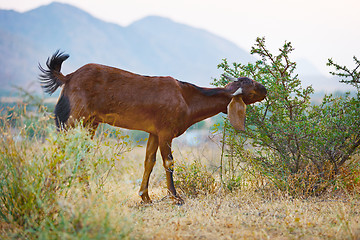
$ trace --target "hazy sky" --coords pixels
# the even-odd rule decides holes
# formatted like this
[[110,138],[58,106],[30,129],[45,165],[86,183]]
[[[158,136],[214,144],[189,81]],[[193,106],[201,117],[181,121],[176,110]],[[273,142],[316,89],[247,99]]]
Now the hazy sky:
[[[354,55],[360,58],[360,0],[249,0],[245,1],[239,0],[138,0],[61,0],[57,2],[69,3],[82,9],[103,20],[116,23],[125,26],[136,20],[149,15],[157,15],[167,17],[178,22],[205,29],[228,39],[232,41],[249,52],[255,41],[256,37],[266,36],[268,46],[273,50],[277,50],[286,40],[291,41],[295,49],[293,57],[297,59],[302,58],[309,60],[324,74],[330,69],[326,66],[327,58],[332,57],[336,62],[353,66],[352,58]],[[0,9],[12,9],[23,12],[51,2],[51,0],[0,0]]]

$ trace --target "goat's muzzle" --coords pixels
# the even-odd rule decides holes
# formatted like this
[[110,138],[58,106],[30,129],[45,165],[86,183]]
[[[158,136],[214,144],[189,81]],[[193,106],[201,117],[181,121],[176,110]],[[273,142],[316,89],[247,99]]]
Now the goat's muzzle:
[[256,83],[256,85],[253,90],[252,90],[247,94],[243,97],[243,99],[246,105],[247,105],[262,101],[266,97],[267,93],[267,89],[261,84],[260,83]]
[[257,92],[260,97],[261,95],[261,99],[260,101],[264,99],[265,99],[265,98],[267,94],[267,89],[261,84],[259,84],[256,90],[256,92]]

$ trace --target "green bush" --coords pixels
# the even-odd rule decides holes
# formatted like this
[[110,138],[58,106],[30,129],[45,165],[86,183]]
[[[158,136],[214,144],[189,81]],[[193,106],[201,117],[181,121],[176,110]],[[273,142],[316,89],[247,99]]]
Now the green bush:
[[[279,188],[287,191],[293,195],[305,196],[322,193],[331,181],[335,179],[340,167],[356,153],[360,144],[360,96],[352,97],[348,94],[342,97],[335,97],[331,95],[325,96],[321,104],[317,105],[311,105],[311,94],[315,92],[311,86],[302,87],[301,82],[296,73],[296,63],[290,60],[290,53],[294,50],[290,42],[285,42],[278,55],[273,55],[266,47],[264,38],[258,38],[255,45],[250,53],[259,55],[260,60],[246,65],[234,63],[231,67],[225,59],[219,66],[227,74],[235,77],[246,76],[265,85],[268,90],[268,97],[260,103],[248,106],[246,122],[247,128],[245,132],[239,134],[234,132],[229,124],[226,130],[230,135],[227,142],[234,149],[239,149],[239,153],[243,152],[247,144],[252,146],[251,152],[253,157],[239,160],[250,164],[264,174]],[[224,78],[215,81],[215,85],[225,85],[228,81]]]

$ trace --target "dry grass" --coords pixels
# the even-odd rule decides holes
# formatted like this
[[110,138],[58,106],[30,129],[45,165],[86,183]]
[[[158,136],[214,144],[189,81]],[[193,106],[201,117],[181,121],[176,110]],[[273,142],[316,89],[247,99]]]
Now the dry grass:
[[[189,198],[183,195],[186,203],[182,206],[175,206],[168,198],[162,199],[166,194],[164,175],[160,158],[154,170],[150,186],[150,195],[155,202],[150,205],[142,205],[138,196],[139,182],[142,175],[142,160],[145,148],[141,148],[127,154],[117,167],[123,166],[131,171],[108,182],[105,189],[103,199],[109,206],[113,206],[112,215],[116,218],[117,213],[130,219],[132,229],[128,237],[136,239],[360,239],[360,202],[357,195],[337,195],[330,192],[327,197],[304,199],[293,199],[279,192],[269,191],[254,191],[250,189],[245,189],[232,193],[226,193],[219,187],[214,194],[200,195],[195,198]],[[180,150],[180,148],[175,148],[174,156],[179,156],[181,161],[202,158],[205,164],[215,160],[216,156],[214,149],[199,148]]]
[[255,195],[245,195],[238,193],[236,194],[216,197],[212,196],[196,199],[187,199],[186,205],[179,207],[175,207],[168,203],[158,203],[148,207],[134,208],[136,216],[142,224],[134,229],[134,233],[152,239],[292,239],[296,238],[307,239],[355,239],[360,235],[359,218],[359,204],[355,201],[344,202],[340,201],[321,201],[313,200],[307,201],[280,199],[266,201]]

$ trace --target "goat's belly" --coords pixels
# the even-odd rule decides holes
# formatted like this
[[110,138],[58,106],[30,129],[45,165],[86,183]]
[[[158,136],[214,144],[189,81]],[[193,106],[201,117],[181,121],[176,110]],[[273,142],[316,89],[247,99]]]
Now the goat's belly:
[[134,130],[140,130],[145,131],[150,133],[154,133],[156,132],[155,123],[150,119],[144,119],[143,117],[139,116],[120,115],[115,113],[110,113],[108,114],[104,114],[100,116],[98,116],[98,121],[101,122],[106,123],[113,126],[129,129]]

